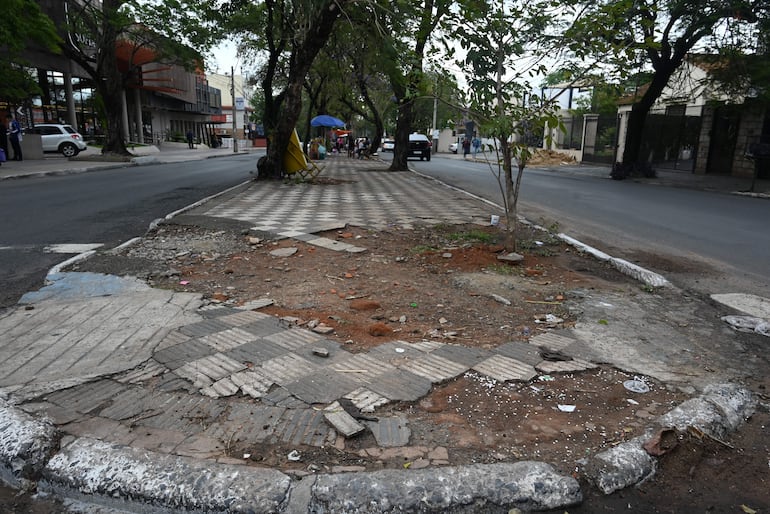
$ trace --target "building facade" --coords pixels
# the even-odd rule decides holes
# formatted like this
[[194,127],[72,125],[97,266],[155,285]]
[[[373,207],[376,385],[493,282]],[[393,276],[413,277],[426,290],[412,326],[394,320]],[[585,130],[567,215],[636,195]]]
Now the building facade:
[[[124,92],[120,106],[122,117],[122,135],[127,143],[160,144],[164,141],[183,141],[187,132],[191,130],[199,143],[214,144],[221,123],[222,105],[221,91],[209,84],[202,70],[190,71],[179,65],[160,63],[153,51],[126,40],[119,40],[115,50],[118,67],[124,78]],[[90,76],[73,61],[61,55],[29,48],[24,56],[30,72],[37,80],[41,93],[31,96],[19,106],[0,98],[0,110],[15,113],[24,126],[30,127],[40,123],[65,123],[73,126],[88,139],[98,141],[103,131],[99,102]],[[38,0],[40,7],[60,29],[64,45],[79,43],[82,48],[85,36],[67,32],[68,16],[78,0]]]

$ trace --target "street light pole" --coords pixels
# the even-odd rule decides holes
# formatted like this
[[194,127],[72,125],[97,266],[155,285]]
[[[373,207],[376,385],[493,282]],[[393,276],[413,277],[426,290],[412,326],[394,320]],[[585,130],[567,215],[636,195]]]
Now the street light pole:
[[237,126],[237,119],[236,121],[237,113],[235,97],[235,86],[234,65],[231,69],[231,93],[232,115],[233,149],[234,153],[238,152]]

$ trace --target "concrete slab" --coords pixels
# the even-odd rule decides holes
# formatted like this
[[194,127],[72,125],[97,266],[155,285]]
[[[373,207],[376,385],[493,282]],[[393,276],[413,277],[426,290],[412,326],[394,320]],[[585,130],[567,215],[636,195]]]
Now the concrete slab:
[[226,352],[247,343],[254,341],[258,337],[251,333],[238,328],[231,328],[226,330],[207,335],[199,338],[198,341],[203,343],[209,346],[218,352]]
[[252,370],[247,370],[232,374],[229,379],[240,388],[242,393],[256,399],[260,398],[268,392],[273,383],[270,379],[260,372]]
[[379,417],[377,422],[369,421],[365,422],[372,432],[379,447],[396,447],[407,446],[411,435],[411,431],[408,426],[408,419],[402,416],[396,416],[392,417]]
[[712,294],[710,298],[726,306],[734,309],[751,316],[762,318],[766,320],[770,320],[770,299],[756,295],[737,293],[727,293],[723,294]]
[[492,354],[490,351],[479,348],[475,348],[452,344],[447,344],[432,351],[432,355],[442,357],[467,367],[471,367],[489,358]]
[[263,363],[261,367],[261,372],[273,382],[282,386],[292,383],[317,370],[318,366],[307,360],[293,353],[288,354],[269,360]]
[[196,386],[201,388],[210,386],[214,382],[230,375],[233,373],[246,369],[245,365],[232,359],[221,353],[215,353],[215,354],[197,359],[182,366],[173,371],[174,373],[193,382]]
[[432,384],[430,380],[424,377],[405,370],[397,369],[396,371],[380,375],[374,378],[367,386],[368,389],[392,401],[416,401],[428,393],[432,389]]
[[359,388],[345,395],[344,397],[350,399],[357,408],[363,413],[370,413],[374,412],[376,408],[389,403],[388,399],[376,393],[365,388]]
[[211,355],[215,350],[210,346],[197,339],[189,339],[183,343],[167,347],[154,353],[152,357],[161,364],[172,370],[179,368],[195,360]]
[[438,356],[433,353],[431,353],[405,363],[399,366],[403,370],[422,376],[428,379],[433,383],[439,383],[455,377],[468,370],[468,366],[463,365]]
[[282,384],[285,389],[298,398],[309,404],[320,403],[328,403],[340,398],[357,388],[360,384],[352,378],[328,369],[321,369],[304,375],[297,380],[287,384]]
[[327,422],[338,432],[347,438],[351,437],[363,431],[366,427],[360,423],[343,409],[339,403],[335,401],[323,410],[324,416]]
[[234,348],[228,351],[224,352],[227,356],[241,363],[249,363],[255,365],[260,365],[265,362],[289,354],[289,350],[271,341],[264,339],[257,339]]
[[528,381],[535,377],[537,373],[534,368],[530,365],[514,359],[500,355],[495,355],[474,366],[472,369],[496,380],[502,382],[517,380],[520,381]]
[[535,366],[536,369],[542,373],[552,373],[569,372],[582,371],[597,368],[598,365],[586,360],[576,358],[568,361],[542,361]]
[[542,334],[532,337],[529,341],[529,343],[537,347],[545,347],[552,350],[563,350],[577,341],[575,339],[551,332],[548,333]]
[[538,348],[532,344],[521,342],[508,342],[494,349],[493,352],[501,355],[532,366],[542,361]]
[[304,329],[294,328],[288,330],[284,330],[265,337],[265,339],[274,342],[287,349],[292,351],[297,350],[305,346],[315,344],[320,341],[326,339],[324,336]]

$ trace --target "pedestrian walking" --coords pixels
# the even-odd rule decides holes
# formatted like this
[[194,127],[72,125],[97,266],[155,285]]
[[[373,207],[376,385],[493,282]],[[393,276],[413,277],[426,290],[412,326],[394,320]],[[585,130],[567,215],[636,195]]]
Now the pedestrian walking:
[[8,138],[14,151],[14,155],[13,160],[18,161],[22,161],[23,159],[21,143],[23,137],[20,123],[9,115],[6,119],[8,123]]
[[480,139],[478,137],[474,137],[472,141],[473,153],[473,155],[474,159],[475,159],[480,149],[481,143]]
[[186,134],[186,136],[188,144],[189,149],[194,149],[194,134],[192,130],[188,130]]
[[466,137],[463,141],[462,145],[463,151],[463,155],[464,159],[466,159],[468,154],[470,153],[471,141],[467,138]]

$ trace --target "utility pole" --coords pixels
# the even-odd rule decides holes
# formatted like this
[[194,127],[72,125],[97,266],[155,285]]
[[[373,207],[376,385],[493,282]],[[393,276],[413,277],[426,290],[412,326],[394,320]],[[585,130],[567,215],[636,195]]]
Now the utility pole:
[[432,124],[432,133],[431,137],[432,143],[432,150],[434,154],[437,153],[438,140],[436,136],[437,128],[437,115],[438,99],[434,91],[433,113]]
[[231,68],[231,93],[232,115],[232,121],[233,149],[234,153],[238,152],[237,125],[236,116],[237,118],[237,113],[235,95],[235,86],[234,65]]

